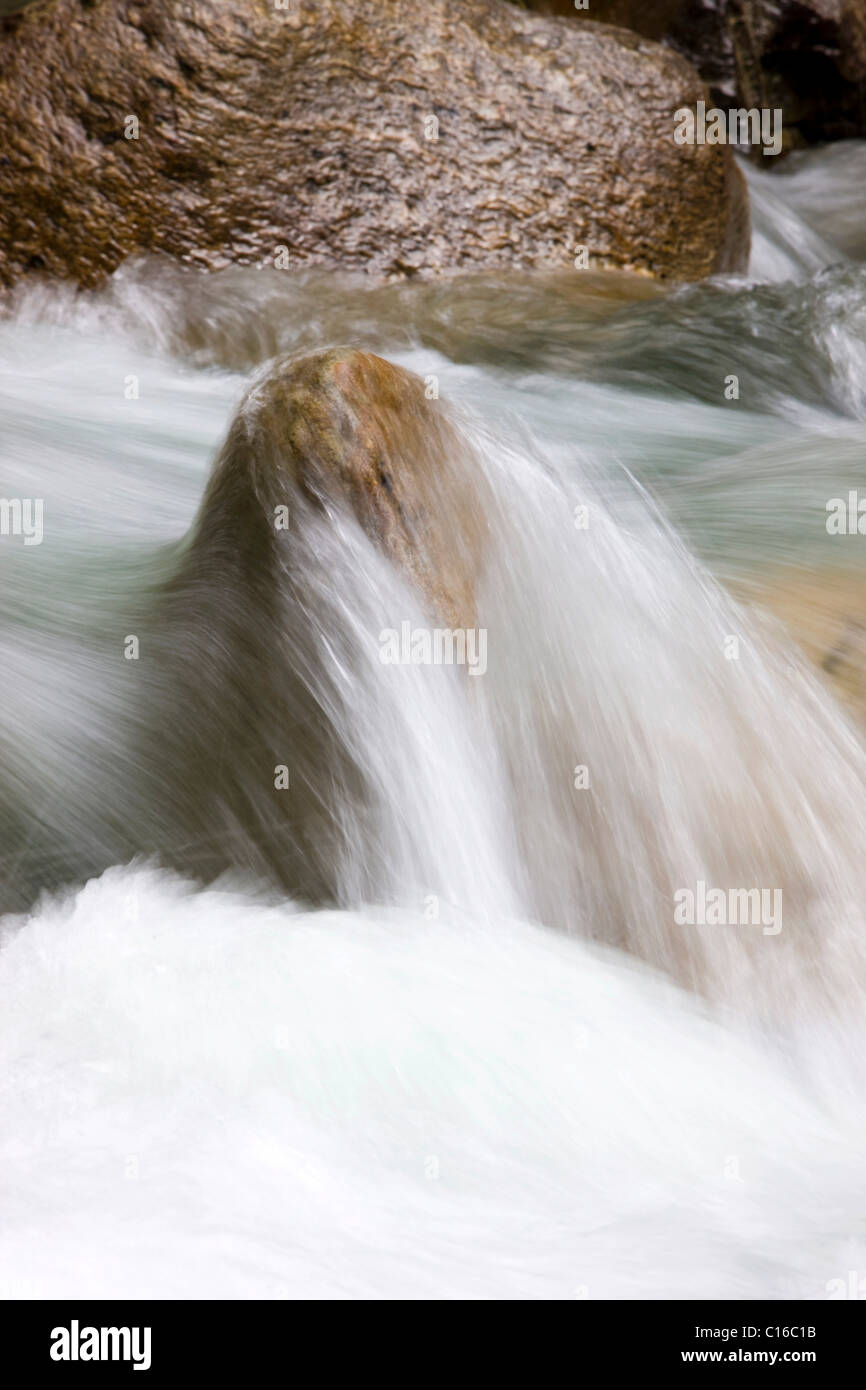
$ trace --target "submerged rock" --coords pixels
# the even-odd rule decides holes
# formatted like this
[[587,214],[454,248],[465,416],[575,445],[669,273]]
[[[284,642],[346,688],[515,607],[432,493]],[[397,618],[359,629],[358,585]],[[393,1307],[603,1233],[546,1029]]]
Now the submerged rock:
[[[417,795],[429,806],[450,797],[427,747],[451,735],[448,712],[474,696],[466,670],[383,660],[383,631],[410,625],[429,633],[473,626],[494,502],[473,445],[419,376],[351,347],[295,355],[280,360],[253,384],[232,421],[189,534],[154,554],[148,547],[105,572],[87,566],[79,599],[28,642],[40,658],[31,664],[9,643],[3,649],[17,704],[33,726],[20,741],[9,740],[9,718],[0,727],[0,914],[28,909],[40,892],[58,890],[144,856],[203,882],[232,870],[307,902],[385,901],[397,881],[420,902],[442,868],[428,817],[406,818],[406,801]],[[29,703],[17,685],[32,680]]]
[[[177,869],[210,880],[227,869],[246,871],[308,901],[336,901],[349,882],[358,901],[385,891],[376,874],[396,851],[388,837],[391,811],[361,750],[347,739],[351,710],[366,698],[372,719],[388,720],[376,651],[383,627],[425,612],[431,624],[465,628],[473,623],[489,502],[470,448],[417,376],[366,352],[332,349],[283,359],[252,387],[234,419],[174,577],[163,592],[148,630],[150,728],[136,759],[152,783],[144,799],[159,809],[147,848]],[[404,583],[378,590],[376,565],[397,569]],[[359,845],[365,848],[362,862],[346,867]]]
[[863,567],[859,565],[848,570],[828,568],[814,569],[791,567],[770,570],[757,580],[734,587],[738,596],[766,610],[782,622],[808,658],[830,683],[835,693],[850,710],[861,727],[866,728],[866,602]]
[[[254,567],[265,566],[269,551],[273,560],[298,525],[298,498],[325,512],[348,507],[365,531],[416,586],[431,614],[452,626],[469,626],[474,612],[474,588],[483,547],[484,522],[479,478],[468,457],[468,449],[437,400],[427,398],[437,387],[371,353],[339,348],[290,356],[277,363],[251,391],[236,418],[206,495],[195,544],[206,549],[226,519],[234,529],[239,515],[251,513],[248,535],[238,532],[238,543],[251,545]],[[281,508],[285,508],[285,527],[280,528]]]
[[8,133],[0,164],[0,285],[37,271],[96,285],[133,252],[157,250],[210,270],[233,263],[358,269],[393,278],[492,268],[563,268],[585,252],[588,264],[686,279],[745,267],[749,249],[748,209],[742,179],[726,147],[676,145],[672,113],[706,95],[690,65],[668,50],[622,31],[529,13],[501,0],[295,0],[285,10],[247,0],[195,3],[53,0],[0,23],[0,122]]

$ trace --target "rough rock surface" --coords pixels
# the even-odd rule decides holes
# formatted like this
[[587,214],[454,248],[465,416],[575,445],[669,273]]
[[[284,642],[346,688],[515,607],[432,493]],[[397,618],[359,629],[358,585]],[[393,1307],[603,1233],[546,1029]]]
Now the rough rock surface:
[[585,246],[592,264],[687,279],[745,266],[749,248],[748,210],[741,178],[724,146],[678,146],[672,138],[673,112],[705,95],[692,68],[672,52],[620,30],[533,14],[499,0],[292,0],[285,12],[264,0],[138,0],[49,0],[0,22],[0,284],[40,271],[94,286],[133,252],[161,251],[207,269],[238,263],[357,268],[387,277],[430,276],[470,269],[562,268]]
[[632,0],[584,0],[586,8],[576,9],[575,0],[515,0],[530,10],[543,13],[577,18],[625,28],[653,39],[660,39],[667,31],[688,0]]

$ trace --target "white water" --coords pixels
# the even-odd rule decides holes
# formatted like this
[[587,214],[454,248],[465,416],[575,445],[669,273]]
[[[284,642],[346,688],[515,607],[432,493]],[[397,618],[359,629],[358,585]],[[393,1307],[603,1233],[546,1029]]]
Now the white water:
[[[861,737],[785,638],[738,609],[713,579],[797,550],[822,560],[823,500],[857,472],[862,442],[863,280],[788,209],[772,242],[776,203],[756,184],[761,237],[753,284],[704,287],[578,321],[552,316],[525,362],[491,315],[480,359],[431,347],[427,305],[401,345],[389,310],[378,323],[360,288],[310,328],[316,284],[265,298],[233,329],[207,304],[182,352],[177,321],[195,311],[144,271],[107,299],[77,305],[55,290],[32,297],[0,329],[4,496],[45,497],[46,544],[0,548],[3,788],[7,891],[24,864],[62,843],[62,865],[107,861],[151,810],[132,748],[147,678],[106,658],[110,634],[130,632],[138,594],[166,568],[156,548],[183,536],[245,379],[218,367],[234,330],[270,352],[309,332],[359,339],[427,375],[468,410],[496,502],[478,619],[489,629],[490,672],[475,683],[452,671],[383,668],[375,658],[378,628],[416,616],[404,587],[351,525],[310,547],[309,617],[356,655],[355,679],[326,664],[322,699],[374,787],[372,829],[345,812],[340,895],[354,910],[300,911],[246,880],[199,889],[150,866],[119,867],[3,926],[0,1035],[6,1084],[0,1106],[0,1290],[8,1296],[445,1297],[826,1297],[828,1283],[864,1266],[862,865],[866,768]],[[700,879],[723,886],[781,887],[785,928],[674,928],[671,893]],[[736,409],[719,401],[718,379],[739,369],[746,397]],[[592,791],[574,789],[574,765],[588,766]],[[590,505],[590,530],[574,530],[577,504]],[[743,642],[738,662],[722,653],[729,633]],[[139,376],[140,400],[123,398],[128,374]],[[670,531],[645,488],[675,521]]]
[[84,890],[72,909],[48,911],[15,935],[0,957],[4,995],[3,1064],[14,1079],[4,1102],[3,1293],[18,1296],[429,1297],[822,1296],[826,1282],[862,1265],[863,1168],[855,1161],[860,1125],[843,1102],[830,1114],[777,1063],[703,1017],[689,1000],[629,964],[537,927],[503,920],[485,927],[470,919],[431,921],[397,912],[293,914],[221,892],[191,893],[154,875],[113,873]]

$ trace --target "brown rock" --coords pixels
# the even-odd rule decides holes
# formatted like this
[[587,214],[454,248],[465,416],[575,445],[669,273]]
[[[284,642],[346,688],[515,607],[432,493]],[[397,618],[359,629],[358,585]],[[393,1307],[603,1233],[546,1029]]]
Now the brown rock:
[[237,524],[238,546],[249,546],[253,568],[262,573],[285,542],[273,526],[275,509],[286,504],[293,525],[297,525],[297,496],[326,512],[348,507],[368,535],[412,581],[434,617],[451,626],[471,626],[475,609],[474,590],[483,554],[486,498],[467,446],[437,400],[428,400],[424,380],[376,355],[347,347],[284,357],[251,390],[233,424],[204,499],[196,545],[205,548],[226,517],[250,516],[249,534]]
[[783,623],[808,658],[830,683],[838,697],[848,706],[861,725],[866,724],[866,576],[860,566],[848,569],[777,568],[735,588],[736,596],[767,611]]
[[662,38],[679,12],[688,4],[688,0],[654,0],[650,5],[644,0],[584,0],[585,8],[577,9],[574,0],[515,0],[519,4],[524,4],[527,9],[543,13],[582,19],[624,28],[652,39]]
[[673,112],[705,95],[689,65],[657,45],[602,26],[569,24],[495,0],[295,0],[285,12],[259,0],[195,0],[191,3],[51,0],[0,23],[0,122],[7,133],[0,163],[0,284],[38,270],[94,286],[134,252],[159,251],[207,269],[241,263],[358,268],[385,277],[430,276],[472,269],[563,268],[586,245],[591,264],[688,279],[745,266],[750,239],[740,178],[725,147],[677,145],[672,139]]
[[[438,401],[428,401],[423,380],[375,356],[347,348],[285,358],[253,387],[236,414],[175,573],[145,630],[152,695],[148,703],[149,729],[135,755],[145,801],[157,808],[150,839],[136,848],[208,881],[230,867],[275,882],[297,897],[318,902],[339,899],[352,846],[365,845],[365,857],[354,872],[356,896],[362,900],[385,890],[375,876],[390,853],[382,838],[389,814],[360,749],[347,742],[347,713],[361,697],[381,624],[377,598],[371,605],[370,576],[354,572],[365,602],[357,609],[343,586],[347,572],[346,526],[354,517],[380,550],[403,572],[434,626],[474,626],[475,584],[483,560],[488,504],[475,461]],[[289,768],[290,788],[275,785],[274,769]]]

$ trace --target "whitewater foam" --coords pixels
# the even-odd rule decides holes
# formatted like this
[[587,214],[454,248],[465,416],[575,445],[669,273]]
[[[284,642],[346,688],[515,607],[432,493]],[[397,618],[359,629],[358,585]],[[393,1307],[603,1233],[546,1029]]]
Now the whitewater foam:
[[390,1297],[394,1298],[827,1297],[825,1285],[864,1259],[862,1131],[843,1105],[829,1112],[778,1056],[707,1016],[696,1001],[623,959],[514,919],[483,924],[444,908],[438,920],[395,910],[308,913],[250,898],[228,886],[204,892],[145,868],[110,872],[65,904],[49,905],[11,933],[0,956],[0,1052],[7,1081],[0,1114],[3,1248],[0,1291],[14,1297]]

